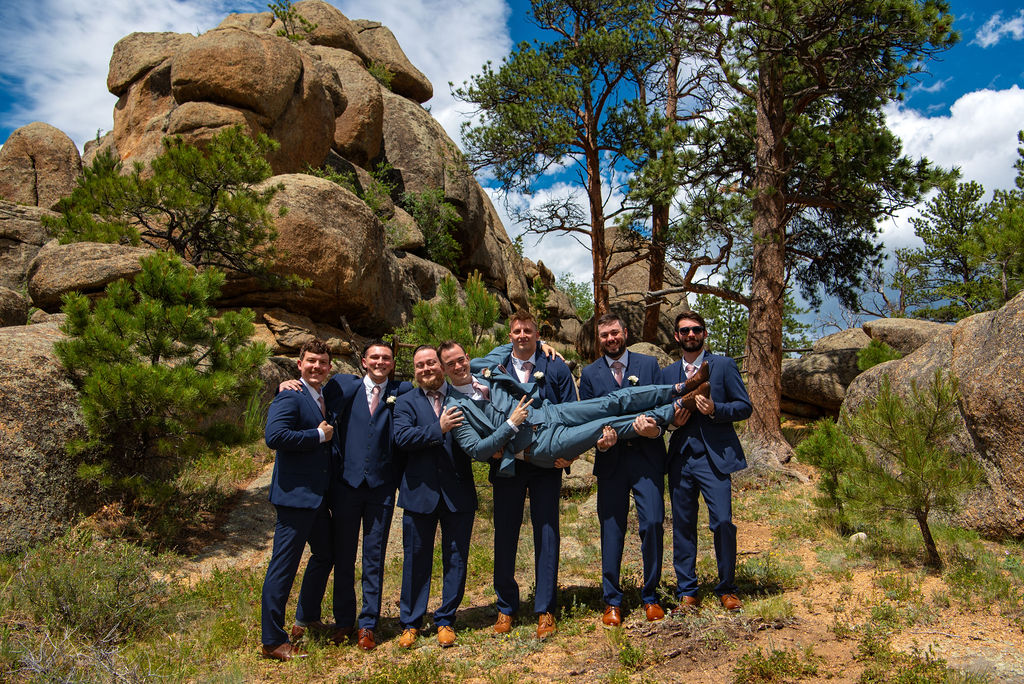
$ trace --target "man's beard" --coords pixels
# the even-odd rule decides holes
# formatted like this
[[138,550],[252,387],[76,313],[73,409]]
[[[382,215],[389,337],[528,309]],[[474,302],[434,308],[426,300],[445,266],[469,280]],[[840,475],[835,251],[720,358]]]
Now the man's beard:
[[695,339],[684,338],[680,344],[684,351],[689,352],[695,352],[700,351],[704,344],[704,339],[699,340]]
[[428,380],[424,380],[420,382],[420,386],[427,391],[431,391],[439,389],[443,383],[443,376],[435,376]]

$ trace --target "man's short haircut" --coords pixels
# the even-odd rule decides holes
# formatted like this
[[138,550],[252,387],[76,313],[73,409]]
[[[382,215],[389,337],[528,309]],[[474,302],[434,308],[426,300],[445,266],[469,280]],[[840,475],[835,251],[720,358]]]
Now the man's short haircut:
[[596,321],[596,327],[606,326],[611,324],[618,323],[621,328],[625,330],[627,326],[621,317],[614,313],[609,312],[609,313],[604,314]]
[[421,344],[414,349],[413,354],[414,358],[420,351],[425,350],[429,350],[434,351],[440,362],[440,355],[438,352],[437,348],[432,345],[426,344]]
[[437,348],[439,360],[441,355],[448,350],[457,347],[465,353],[465,348],[458,342],[454,340],[449,339],[439,344]]
[[301,347],[299,353],[299,359],[302,360],[306,353],[319,354],[327,354],[330,361],[330,350],[326,343],[318,338],[314,337],[305,342]]
[[697,312],[691,310],[689,311],[685,311],[677,315],[674,325],[674,331],[677,331],[681,320],[691,320],[699,322],[701,326],[707,329],[706,323],[703,317]]
[[372,347],[384,347],[390,350],[392,356],[394,359],[395,353],[394,348],[392,344],[379,338],[367,342],[364,346],[361,353],[361,358],[365,358]]
[[512,314],[509,320],[509,324],[510,328],[513,327],[515,323],[531,323],[534,329],[539,331],[539,325],[534,315],[527,310],[519,309]]

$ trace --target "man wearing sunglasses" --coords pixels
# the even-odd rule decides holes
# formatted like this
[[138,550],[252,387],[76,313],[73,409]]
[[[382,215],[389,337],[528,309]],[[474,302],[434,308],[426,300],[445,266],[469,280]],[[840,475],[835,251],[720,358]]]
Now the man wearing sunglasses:
[[699,603],[696,571],[698,494],[702,495],[708,509],[710,530],[713,534],[719,580],[714,590],[724,608],[731,611],[742,607],[736,594],[735,577],[737,545],[736,530],[731,517],[731,474],[746,467],[745,455],[732,424],[750,417],[752,405],[736,364],[731,358],[709,353],[704,346],[707,335],[705,320],[698,314],[689,310],[676,317],[674,337],[682,348],[682,359],[661,371],[660,383],[683,382],[706,362],[709,367],[710,397],[697,396],[695,412],[679,408],[673,422],[678,427],[672,435],[668,449],[668,479],[673,520],[673,562],[678,584],[679,609],[696,609]]

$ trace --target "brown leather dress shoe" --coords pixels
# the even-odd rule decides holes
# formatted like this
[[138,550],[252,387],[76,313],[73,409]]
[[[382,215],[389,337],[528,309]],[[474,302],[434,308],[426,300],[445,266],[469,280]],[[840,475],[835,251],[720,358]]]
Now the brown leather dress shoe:
[[358,637],[357,644],[360,649],[367,651],[371,651],[375,649],[377,644],[376,645],[373,629],[361,628],[358,631]]
[[437,627],[437,634],[438,644],[442,647],[446,648],[454,645],[456,640],[456,634],[452,626],[447,625],[443,625]]
[[512,616],[510,615],[499,612],[498,616],[493,628],[495,633],[501,634],[505,634],[510,632],[512,628]]
[[407,649],[412,648],[416,641],[419,635],[419,630],[415,628],[405,628],[399,640],[399,647]]
[[538,614],[537,639],[545,639],[552,635],[556,630],[555,621],[553,616],[550,612]]
[[262,657],[282,661],[288,661],[294,659],[307,657],[308,653],[299,647],[289,642],[287,642],[274,646],[262,645]]
[[340,645],[350,640],[353,634],[353,627],[340,627],[335,629],[328,639],[335,645]]
[[663,620],[665,616],[665,612],[659,604],[655,603],[649,603],[644,606],[647,620],[651,622]]
[[691,613],[697,611],[699,608],[700,600],[695,596],[682,596],[679,605],[672,609],[671,613],[675,615]]
[[607,628],[619,627],[622,621],[620,607],[618,606],[606,605],[602,618],[602,624]]
[[291,627],[290,635],[293,641],[302,638],[307,631],[312,636],[326,636],[332,633],[337,627],[332,624],[326,624],[319,620],[303,625],[296,623]]
[[721,605],[728,611],[734,611],[738,610],[743,606],[740,600],[735,594],[725,594],[720,597]]

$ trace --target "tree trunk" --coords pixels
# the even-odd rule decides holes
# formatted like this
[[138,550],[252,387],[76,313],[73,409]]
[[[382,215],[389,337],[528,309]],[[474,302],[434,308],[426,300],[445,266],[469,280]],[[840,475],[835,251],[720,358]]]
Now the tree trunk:
[[781,135],[785,121],[780,74],[769,63],[761,67],[756,98],[756,121],[753,234],[754,239],[750,311],[746,352],[747,386],[754,411],[746,423],[748,437],[753,445],[751,459],[773,465],[788,463],[793,451],[782,435],[780,423],[783,300],[785,281],[785,252],[786,204],[783,192],[785,177],[785,146]]
[[923,537],[926,552],[925,563],[927,567],[937,571],[942,569],[943,564],[933,537],[930,531],[927,519],[927,512],[917,511],[914,516],[918,523]]
[[[652,224],[651,241],[648,260],[649,266],[649,275],[648,290],[653,292],[661,289],[663,285],[665,266],[665,249],[664,236],[667,231],[669,216],[669,206],[662,204],[655,204],[652,213]],[[661,306],[660,301],[655,300],[646,304],[642,337],[643,341],[657,345],[658,341]]]

